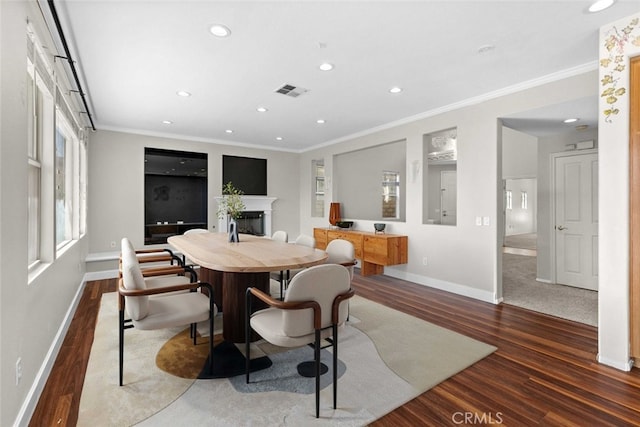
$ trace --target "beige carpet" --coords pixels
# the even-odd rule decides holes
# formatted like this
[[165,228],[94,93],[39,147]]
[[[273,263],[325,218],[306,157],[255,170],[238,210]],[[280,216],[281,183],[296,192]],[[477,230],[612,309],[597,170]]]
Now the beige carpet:
[[[332,410],[332,387],[324,374],[319,421],[314,418],[314,394],[303,389],[260,391],[274,383],[287,384],[287,374],[276,373],[276,378],[268,379],[269,375],[281,367],[280,357],[286,357],[289,352],[274,355],[272,367],[252,375],[252,382],[246,386],[242,377],[213,380],[195,380],[176,377],[156,368],[155,356],[163,345],[182,330],[150,331],[126,330],[124,387],[118,387],[118,351],[116,294],[104,294],[80,405],[78,426],[125,426],[132,425],[165,426],[186,425],[192,426],[243,425],[365,425],[492,353],[496,348],[359,297],[352,298],[349,325],[340,333],[339,350],[338,410]],[[307,379],[289,378],[297,384]],[[296,351],[311,353],[311,349],[303,348]]]
[[537,233],[529,233],[527,234],[523,234],[511,235],[505,236],[505,246],[515,248],[535,250],[537,247]]
[[598,293],[594,291],[557,284],[544,283],[536,280],[536,257],[503,253],[503,303],[517,306],[542,313],[594,326],[598,325]]

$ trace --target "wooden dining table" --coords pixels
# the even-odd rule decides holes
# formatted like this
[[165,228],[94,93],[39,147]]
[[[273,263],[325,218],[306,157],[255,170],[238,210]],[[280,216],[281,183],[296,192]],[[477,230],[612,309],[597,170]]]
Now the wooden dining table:
[[[224,340],[235,343],[245,343],[245,296],[247,287],[254,287],[270,294],[270,272],[290,270],[313,266],[324,263],[328,257],[325,251],[301,245],[292,244],[257,236],[241,234],[238,242],[229,242],[227,233],[201,233],[171,236],[167,242],[194,263],[200,266],[199,279],[213,285],[215,302],[222,311]],[[258,339],[256,335],[252,340]]]

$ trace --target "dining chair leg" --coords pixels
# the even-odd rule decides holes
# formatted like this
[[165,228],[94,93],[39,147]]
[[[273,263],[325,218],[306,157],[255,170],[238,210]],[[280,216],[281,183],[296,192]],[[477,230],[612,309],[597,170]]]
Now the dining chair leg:
[[246,383],[249,384],[250,370],[250,325],[251,303],[251,288],[248,288],[246,292],[245,309],[245,369]]
[[333,331],[333,337],[332,341],[333,351],[333,408],[336,409],[337,407],[337,372],[338,350],[338,333],[337,326],[335,323],[332,327]]
[[316,381],[315,385],[316,397],[315,401],[316,405],[316,418],[319,418],[319,412],[320,390],[320,344],[320,330],[316,328],[315,333],[315,346],[314,344],[315,373]]
[[124,309],[120,309],[119,312],[119,385],[122,386],[123,384],[123,369],[124,347]]
[[[209,373],[212,374],[213,372],[213,361],[214,339],[214,323],[215,325],[214,316],[214,304],[213,299],[211,294],[210,308],[209,331]],[[194,343],[196,332],[194,329]]]

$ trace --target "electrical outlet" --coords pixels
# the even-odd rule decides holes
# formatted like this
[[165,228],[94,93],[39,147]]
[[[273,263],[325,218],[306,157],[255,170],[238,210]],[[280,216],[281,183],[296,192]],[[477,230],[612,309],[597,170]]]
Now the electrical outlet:
[[480,216],[476,216],[475,221],[475,225],[478,226],[482,226],[482,218]]
[[116,248],[116,243],[115,241],[111,241],[110,243],[110,247],[112,248]]
[[19,357],[16,362],[15,369],[15,375],[16,385],[17,387],[20,383],[22,377],[22,373],[23,371],[21,358]]
[[423,257],[422,263],[425,267],[427,264],[427,257]]
[[483,218],[483,225],[485,226],[489,226],[490,224],[490,217],[486,216],[484,217]]

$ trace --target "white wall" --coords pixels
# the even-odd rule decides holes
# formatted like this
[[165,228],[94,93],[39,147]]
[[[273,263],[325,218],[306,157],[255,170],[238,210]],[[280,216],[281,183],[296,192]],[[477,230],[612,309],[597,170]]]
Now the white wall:
[[502,130],[503,144],[502,151],[503,179],[530,178],[535,178],[537,174],[537,152],[538,138],[507,127],[503,125]]
[[[629,89],[629,58],[640,54],[640,45],[630,42],[640,36],[639,13],[601,28],[599,44],[600,48],[600,64],[599,77],[602,82],[610,76],[616,84],[616,89],[626,89],[624,94],[617,93],[618,101],[613,104],[609,103],[608,97],[600,97],[599,109],[600,113],[598,140],[600,148],[599,153],[599,280],[599,348],[598,361],[623,369],[630,369],[629,358],[629,213]],[[610,37],[619,37],[623,28],[631,28],[624,41],[616,40],[613,51],[608,50]],[[603,112],[611,108],[618,109],[619,113],[607,118]],[[621,63],[614,62],[616,58],[622,59]],[[612,85],[605,85],[608,90]],[[611,58],[611,62],[605,61]]]
[[[22,407],[30,403],[35,403],[55,354],[48,354],[56,340],[58,332],[64,335],[63,325],[82,281],[86,252],[87,238],[78,241],[29,284],[27,273],[27,130],[26,69],[27,47],[26,24],[28,20],[39,29],[41,38],[45,33],[36,2],[16,1],[1,1],[0,6],[0,104],[0,332],[0,426],[11,426],[17,421],[27,422],[33,407]],[[19,385],[15,385],[15,366],[18,358],[22,359],[23,375]],[[22,410],[26,411],[26,417],[22,418]]]
[[[203,142],[190,141],[127,133],[99,130],[91,135],[89,154],[89,212],[89,250],[91,254],[118,251],[121,238],[127,236],[137,248],[144,246],[144,147],[208,153],[208,223],[211,231],[217,231],[218,221],[216,216],[217,206],[214,197],[222,195],[222,155],[248,156],[267,159],[267,195],[278,199],[273,203],[272,222],[273,230],[285,230],[294,239],[299,232],[299,183],[298,154],[248,148]],[[117,248],[111,248],[111,242],[116,242]]]
[[[385,268],[386,274],[488,301],[495,302],[500,298],[499,267],[498,216],[502,214],[501,169],[501,133],[498,118],[540,107],[594,95],[597,91],[597,71],[592,71],[514,93],[484,100],[478,100],[472,105],[429,116],[362,136],[355,137],[306,152],[300,157],[301,181],[301,231],[311,234],[313,227],[324,227],[328,225],[327,219],[310,218],[311,161],[324,158],[327,177],[327,205],[332,199],[332,192],[340,183],[333,181],[332,160],[335,154],[357,150],[366,147],[403,139],[407,140],[407,156],[406,171],[412,171],[414,161],[423,162],[423,135],[434,131],[457,127],[458,134],[458,226],[442,226],[422,223],[422,169],[416,180],[407,172],[407,218],[405,222],[388,224],[388,232],[409,235],[409,264]],[[489,218],[489,226],[475,226],[476,216]],[[372,228],[371,221],[357,221],[358,229],[368,230]]]

